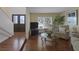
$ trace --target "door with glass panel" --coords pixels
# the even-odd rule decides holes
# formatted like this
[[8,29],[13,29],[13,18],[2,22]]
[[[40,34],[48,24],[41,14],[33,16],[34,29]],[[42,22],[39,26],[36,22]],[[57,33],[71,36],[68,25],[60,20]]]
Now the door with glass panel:
[[14,24],[14,32],[25,32],[25,15],[21,14],[13,14],[12,16],[12,20]]

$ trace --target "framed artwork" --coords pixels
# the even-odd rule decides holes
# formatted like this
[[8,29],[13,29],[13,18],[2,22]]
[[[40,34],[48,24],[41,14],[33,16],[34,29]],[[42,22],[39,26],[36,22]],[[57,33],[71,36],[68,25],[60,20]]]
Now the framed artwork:
[[52,24],[52,17],[38,17],[38,23],[45,24]]
[[46,28],[50,27],[51,24],[52,26],[52,17],[43,16],[39,16],[41,17],[38,17],[38,28]]

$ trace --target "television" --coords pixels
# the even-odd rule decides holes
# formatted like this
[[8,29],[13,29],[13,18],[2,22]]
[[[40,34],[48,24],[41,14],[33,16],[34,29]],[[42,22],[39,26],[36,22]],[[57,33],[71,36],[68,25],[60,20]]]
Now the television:
[[34,29],[38,28],[38,22],[31,22],[30,25],[30,29]]

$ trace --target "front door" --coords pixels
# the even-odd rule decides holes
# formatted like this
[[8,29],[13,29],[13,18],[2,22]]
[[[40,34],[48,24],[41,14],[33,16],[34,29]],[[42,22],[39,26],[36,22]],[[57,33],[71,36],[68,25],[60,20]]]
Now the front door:
[[13,14],[12,16],[12,20],[14,24],[14,32],[25,32],[25,15],[19,14]]

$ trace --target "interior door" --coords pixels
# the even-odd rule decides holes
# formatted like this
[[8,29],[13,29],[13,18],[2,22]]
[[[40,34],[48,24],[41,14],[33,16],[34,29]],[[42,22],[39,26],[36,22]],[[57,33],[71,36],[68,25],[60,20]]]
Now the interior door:
[[14,24],[14,32],[25,32],[25,15],[20,14],[16,15],[18,14],[14,15],[16,14],[12,15],[12,19]]

